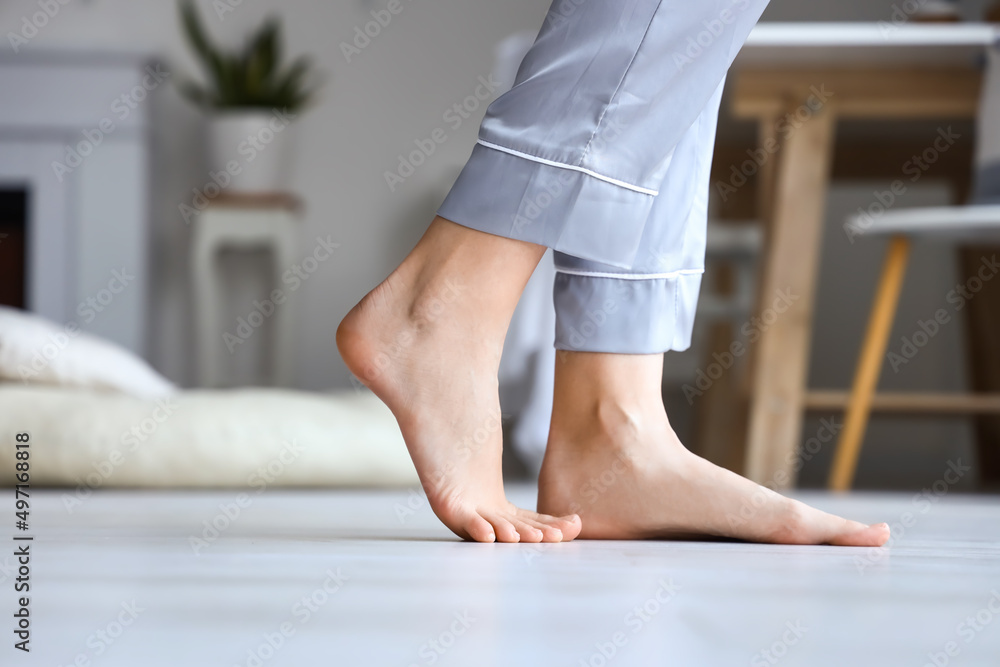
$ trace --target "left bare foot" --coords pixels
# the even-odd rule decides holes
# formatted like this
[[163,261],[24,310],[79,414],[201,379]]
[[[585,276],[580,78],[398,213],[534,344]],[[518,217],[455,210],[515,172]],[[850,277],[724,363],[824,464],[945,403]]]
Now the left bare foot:
[[394,414],[433,511],[458,537],[479,542],[556,542],[573,540],[581,528],[578,516],[550,517],[512,505],[505,497],[502,476],[502,436],[497,381],[498,366],[506,329],[517,299],[544,248],[485,234],[437,217],[405,262],[346,316],[337,330],[337,345],[348,368],[380,397]]

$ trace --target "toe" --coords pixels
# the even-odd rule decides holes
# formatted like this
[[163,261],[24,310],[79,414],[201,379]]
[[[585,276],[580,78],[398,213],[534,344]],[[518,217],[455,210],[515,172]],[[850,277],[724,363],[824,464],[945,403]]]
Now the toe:
[[791,511],[794,516],[795,532],[800,539],[788,540],[793,543],[824,544],[839,546],[860,546],[867,547],[883,545],[889,538],[889,528],[887,524],[868,525],[818,510],[797,501],[793,501]]
[[496,534],[492,525],[478,514],[473,513],[471,517],[464,526],[465,531],[471,540],[484,543],[491,543],[496,541]]
[[556,528],[562,533],[562,541],[567,542],[576,539],[580,534],[582,530],[582,520],[576,513],[561,517],[552,517],[545,515],[540,515],[540,521]]
[[563,538],[562,531],[557,527],[537,520],[525,518],[525,522],[541,533],[543,542],[552,543],[561,542]]
[[[566,542],[571,541],[579,535],[582,529],[582,522],[579,516],[575,514],[559,517],[523,510],[519,510],[518,514],[520,519],[531,521],[546,534],[544,541],[561,541]],[[547,529],[551,529],[559,532],[559,539],[550,539]]]
[[531,521],[515,517],[511,517],[511,521],[521,537],[521,542],[530,543],[537,543],[543,541],[544,537],[544,532]]
[[481,512],[481,517],[490,523],[494,529],[497,542],[510,543],[517,543],[521,541],[521,537],[514,525],[507,519],[496,513]]
[[884,545],[890,537],[890,529],[888,525],[883,523],[866,526],[857,522],[850,521],[851,526],[832,538],[829,543],[836,546],[848,546],[879,547]]

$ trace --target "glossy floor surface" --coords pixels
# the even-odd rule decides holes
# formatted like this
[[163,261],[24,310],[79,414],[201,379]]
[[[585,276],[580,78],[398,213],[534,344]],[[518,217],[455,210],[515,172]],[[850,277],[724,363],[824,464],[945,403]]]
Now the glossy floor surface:
[[[60,492],[33,492],[31,564],[31,654],[12,650],[15,564],[7,545],[0,552],[1,665],[77,665],[113,666],[204,665],[259,667],[277,665],[605,666],[622,665],[1000,665],[1000,499],[968,496],[858,495],[844,498],[802,494],[804,500],[863,521],[889,521],[897,532],[891,548],[782,547],[719,542],[578,542],[562,545],[477,545],[458,542],[436,520],[421,496],[408,492],[269,491],[241,497],[237,492],[100,492],[76,502]],[[533,490],[520,487],[510,495],[530,505]],[[4,545],[14,544],[7,524],[0,529]]]

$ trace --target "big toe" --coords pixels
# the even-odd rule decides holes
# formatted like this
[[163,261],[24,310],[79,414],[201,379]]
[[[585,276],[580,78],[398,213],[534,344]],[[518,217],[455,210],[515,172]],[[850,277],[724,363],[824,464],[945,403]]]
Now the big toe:
[[829,540],[829,544],[840,546],[879,547],[886,543],[890,536],[890,527],[885,523],[869,525],[860,524],[852,521],[839,533],[835,535]]
[[582,520],[578,515],[574,514],[558,517],[542,514],[536,514],[536,521],[561,532],[561,542],[568,542],[577,538],[582,530]]
[[881,546],[888,541],[890,532],[887,523],[869,525],[824,512],[795,500],[790,500],[785,508],[788,513],[782,527],[790,534],[776,541],[803,544],[825,544],[839,546],[859,546],[864,547]]
[[496,532],[492,524],[482,517],[475,513],[471,513],[466,518],[464,525],[460,531],[454,531],[461,536],[476,542],[487,543],[492,543],[496,541]]

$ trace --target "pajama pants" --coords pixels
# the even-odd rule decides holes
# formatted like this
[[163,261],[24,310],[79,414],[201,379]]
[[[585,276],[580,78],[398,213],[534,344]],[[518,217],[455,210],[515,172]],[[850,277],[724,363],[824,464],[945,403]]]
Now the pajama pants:
[[471,156],[438,213],[442,217],[475,230],[551,247],[555,253],[556,348],[573,351],[648,354],[688,348],[704,263],[709,177],[722,86],[729,66],[766,6],[768,0],[554,0],[537,39],[520,66],[514,87],[490,105]]

